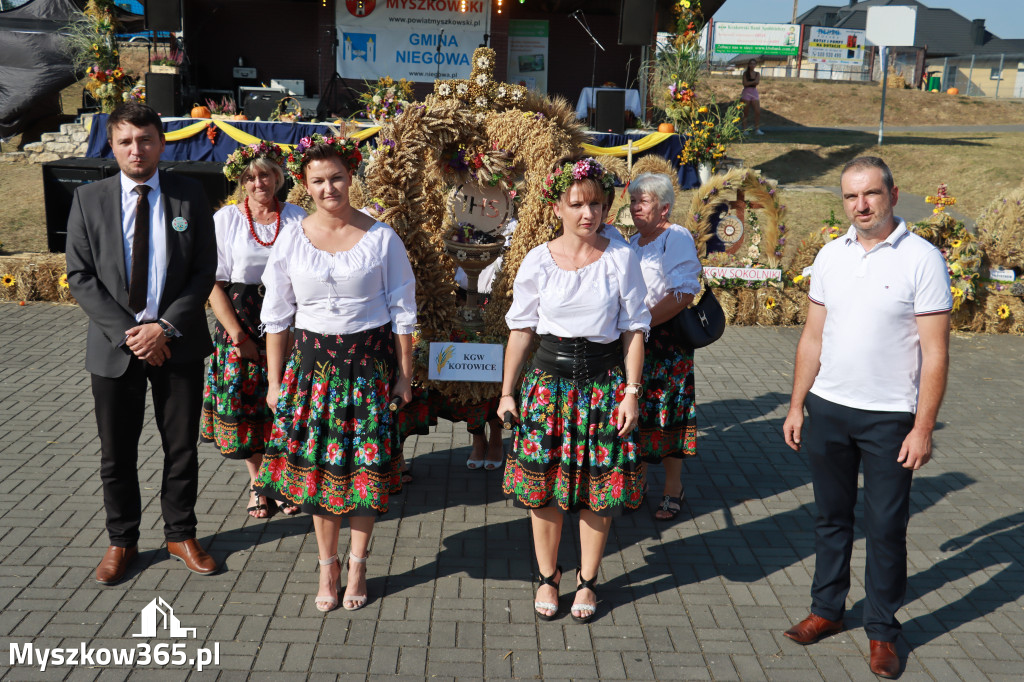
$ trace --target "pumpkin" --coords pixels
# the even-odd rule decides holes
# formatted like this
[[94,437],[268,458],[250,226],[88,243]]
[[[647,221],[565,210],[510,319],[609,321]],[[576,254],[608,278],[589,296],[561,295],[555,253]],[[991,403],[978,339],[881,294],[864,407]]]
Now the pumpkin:
[[248,120],[247,116],[243,113],[232,115],[231,120],[243,121],[247,121]]
[[955,87],[951,87],[945,92],[950,95],[958,95],[959,93],[959,89]]
[[674,125],[668,122],[665,122],[658,125],[658,132],[663,133],[671,133],[675,132]]
[[194,104],[189,115],[193,118],[211,118],[211,113],[208,107],[199,105],[200,104]]

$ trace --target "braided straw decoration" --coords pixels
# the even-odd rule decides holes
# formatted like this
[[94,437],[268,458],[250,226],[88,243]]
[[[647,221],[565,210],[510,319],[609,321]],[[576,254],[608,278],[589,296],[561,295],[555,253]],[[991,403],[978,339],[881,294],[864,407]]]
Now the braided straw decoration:
[[[416,277],[418,316],[421,337],[428,341],[448,341],[454,329],[457,316],[454,276],[456,264],[444,248],[446,201],[450,186],[471,180],[467,171],[453,172],[446,162],[458,148],[485,149],[482,172],[498,172],[510,165],[525,177],[525,199],[519,211],[519,223],[485,308],[483,340],[502,344],[509,334],[503,318],[510,305],[512,281],[527,251],[553,237],[555,220],[551,209],[542,201],[541,185],[551,163],[560,156],[579,149],[584,137],[572,107],[565,100],[528,97],[524,107],[532,111],[513,109],[475,113],[457,101],[429,95],[424,105],[410,107],[382,128],[373,160],[367,166],[364,197],[383,206],[379,219],[393,228],[404,242]],[[462,403],[473,404],[497,396],[500,386],[492,383],[432,382],[427,377],[427,367],[417,364],[416,381]]]
[[690,211],[685,215],[685,225],[694,236],[699,255],[706,256],[706,245],[712,234],[711,221],[717,210],[728,203],[730,191],[743,190],[747,201],[761,204],[765,218],[761,228],[761,262],[774,269],[780,266],[785,226],[782,221],[786,207],[779,202],[779,193],[772,183],[761,178],[751,169],[735,168],[722,175],[715,175],[695,192],[691,201]]

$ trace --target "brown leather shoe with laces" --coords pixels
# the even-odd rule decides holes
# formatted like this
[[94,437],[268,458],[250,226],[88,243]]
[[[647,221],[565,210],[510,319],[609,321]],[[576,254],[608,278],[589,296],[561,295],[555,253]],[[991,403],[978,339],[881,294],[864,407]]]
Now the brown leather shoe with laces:
[[122,580],[129,566],[136,558],[138,554],[137,546],[127,547],[110,546],[96,569],[96,582],[105,585],[114,585]]
[[181,560],[190,571],[201,575],[210,575],[217,571],[217,564],[202,548],[194,538],[179,542],[167,542],[167,549],[170,555]]
[[812,644],[823,638],[837,633],[843,630],[843,621],[830,621],[812,613],[802,621],[785,632],[785,636],[802,645]]
[[875,640],[870,640],[870,668],[871,672],[881,677],[891,679],[898,677],[900,670],[900,659],[896,652],[894,643]]

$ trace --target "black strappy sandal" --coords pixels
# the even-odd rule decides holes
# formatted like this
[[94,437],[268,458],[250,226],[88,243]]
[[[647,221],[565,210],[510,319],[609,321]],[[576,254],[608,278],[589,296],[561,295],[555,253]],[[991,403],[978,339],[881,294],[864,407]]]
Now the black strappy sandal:
[[[674,520],[681,510],[682,496],[674,497],[664,495],[656,511],[665,512],[671,516],[665,517],[654,516],[656,521],[666,522]],[[674,509],[669,505],[674,504],[677,506]]]
[[[255,486],[251,486],[250,491],[252,493],[256,496],[257,504],[246,508],[246,511],[249,517],[259,520],[268,520],[271,515],[265,496],[263,503],[258,502],[262,496],[257,492]],[[266,516],[260,517],[253,514],[260,511],[267,512]]]
[[[588,604],[574,604],[571,608],[571,616],[574,621],[581,624],[585,624],[591,621],[596,614],[597,606]],[[588,580],[582,580],[581,569],[577,567],[576,576],[579,583],[576,590],[577,593],[584,589],[588,589],[594,592],[596,599],[596,585],[597,575]],[[577,615],[577,610],[587,615]]]
[[[535,612],[537,617],[545,621],[551,621],[558,615],[559,607],[558,603],[545,602],[535,601]],[[549,576],[545,576],[539,573],[539,585],[542,586],[546,585],[554,587],[557,593],[559,589],[560,582],[562,575],[562,569],[559,564],[556,568],[556,572]],[[551,610],[556,612],[550,615],[541,613],[538,609]],[[554,581],[556,576],[558,577],[558,582]]]

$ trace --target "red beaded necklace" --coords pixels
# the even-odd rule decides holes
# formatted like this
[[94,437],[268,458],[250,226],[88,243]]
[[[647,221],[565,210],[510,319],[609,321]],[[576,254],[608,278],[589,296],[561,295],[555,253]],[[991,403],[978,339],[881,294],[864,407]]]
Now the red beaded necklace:
[[274,236],[268,243],[264,241],[257,235],[248,202],[248,196],[244,201],[244,208],[250,233],[255,241],[262,246],[269,248],[275,243],[280,233],[281,225],[281,210],[278,201],[275,196],[275,205],[277,216],[276,228]]

